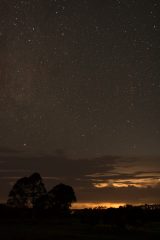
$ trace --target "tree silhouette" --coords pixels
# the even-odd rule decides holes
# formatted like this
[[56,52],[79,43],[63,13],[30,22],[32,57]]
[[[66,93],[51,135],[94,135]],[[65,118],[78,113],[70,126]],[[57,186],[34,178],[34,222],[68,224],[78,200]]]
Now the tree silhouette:
[[72,187],[68,185],[62,184],[63,183],[56,185],[53,189],[48,192],[48,196],[53,199],[53,204],[56,209],[64,210],[68,210],[73,202],[76,202],[76,198],[75,193]]
[[35,208],[41,210],[53,209],[55,205],[54,204],[54,199],[46,193],[47,194],[43,195],[37,199],[35,204]]
[[41,177],[39,173],[34,173],[29,177],[25,177],[18,180],[17,181],[14,185],[12,189],[9,194],[7,204],[10,207],[25,208],[34,207],[35,204],[37,199],[43,195],[46,194],[46,190]]
[[36,202],[35,207],[39,209],[53,209],[58,212],[58,211],[65,212],[63,211],[68,211],[71,206],[72,202],[76,202],[76,197],[73,189],[71,186],[67,185],[61,183],[52,188],[47,194],[40,197]]

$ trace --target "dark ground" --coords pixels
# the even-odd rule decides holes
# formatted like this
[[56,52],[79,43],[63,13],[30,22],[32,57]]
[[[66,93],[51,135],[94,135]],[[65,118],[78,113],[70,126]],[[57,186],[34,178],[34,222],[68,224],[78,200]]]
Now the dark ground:
[[95,209],[85,209],[68,211],[56,211],[56,209],[50,209],[46,210],[31,208],[33,209],[23,208],[25,209],[14,208],[10,208],[2,204],[0,207],[0,240],[73,240],[123,240],[153,240],[160,239],[160,205],[147,205],[138,207],[134,207],[129,205],[116,209],[112,208],[108,209],[99,208]]
[[73,218],[71,219],[62,219],[58,220],[48,219],[39,220],[29,219],[22,220],[18,219],[14,219],[8,220],[10,219],[1,220],[0,225],[0,239],[5,240],[52,240],[57,239],[55,240],[63,239],[67,240],[68,239],[73,240],[71,239],[79,240],[83,239],[88,240],[92,239],[95,240],[107,240],[124,239],[129,240],[136,239],[160,239],[160,222],[147,223],[140,226],[131,226],[129,225],[121,226],[105,224],[99,224],[101,223],[95,224],[83,223],[78,219]]

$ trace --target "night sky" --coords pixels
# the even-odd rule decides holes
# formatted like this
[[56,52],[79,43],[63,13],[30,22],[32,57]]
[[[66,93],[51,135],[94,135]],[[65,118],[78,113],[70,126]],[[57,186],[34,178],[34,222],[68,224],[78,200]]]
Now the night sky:
[[160,61],[160,0],[11,0],[0,0],[0,187],[1,191],[0,196],[1,201],[6,199],[9,190],[17,178],[28,175],[35,171],[40,172],[48,188],[59,182],[69,183],[74,187],[79,202],[114,202],[151,203],[158,202],[160,198]]

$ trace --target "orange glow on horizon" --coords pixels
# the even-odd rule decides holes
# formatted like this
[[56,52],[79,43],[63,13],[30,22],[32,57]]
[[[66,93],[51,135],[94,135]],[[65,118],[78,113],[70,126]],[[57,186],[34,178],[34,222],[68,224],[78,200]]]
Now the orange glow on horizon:
[[102,207],[105,208],[117,208],[121,206],[125,206],[127,204],[125,203],[120,202],[122,203],[117,203],[101,202],[78,202],[80,203],[75,203],[72,205],[72,209],[77,209],[92,208]]

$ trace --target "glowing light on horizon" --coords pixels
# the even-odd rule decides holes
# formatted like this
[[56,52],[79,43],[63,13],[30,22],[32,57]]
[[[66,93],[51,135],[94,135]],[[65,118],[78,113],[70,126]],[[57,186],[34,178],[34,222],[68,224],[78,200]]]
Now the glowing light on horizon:
[[120,206],[124,206],[127,204],[125,203],[118,203],[102,202],[78,202],[80,203],[75,203],[72,205],[72,209],[76,209],[91,208],[96,208],[100,207],[105,208],[119,208]]

